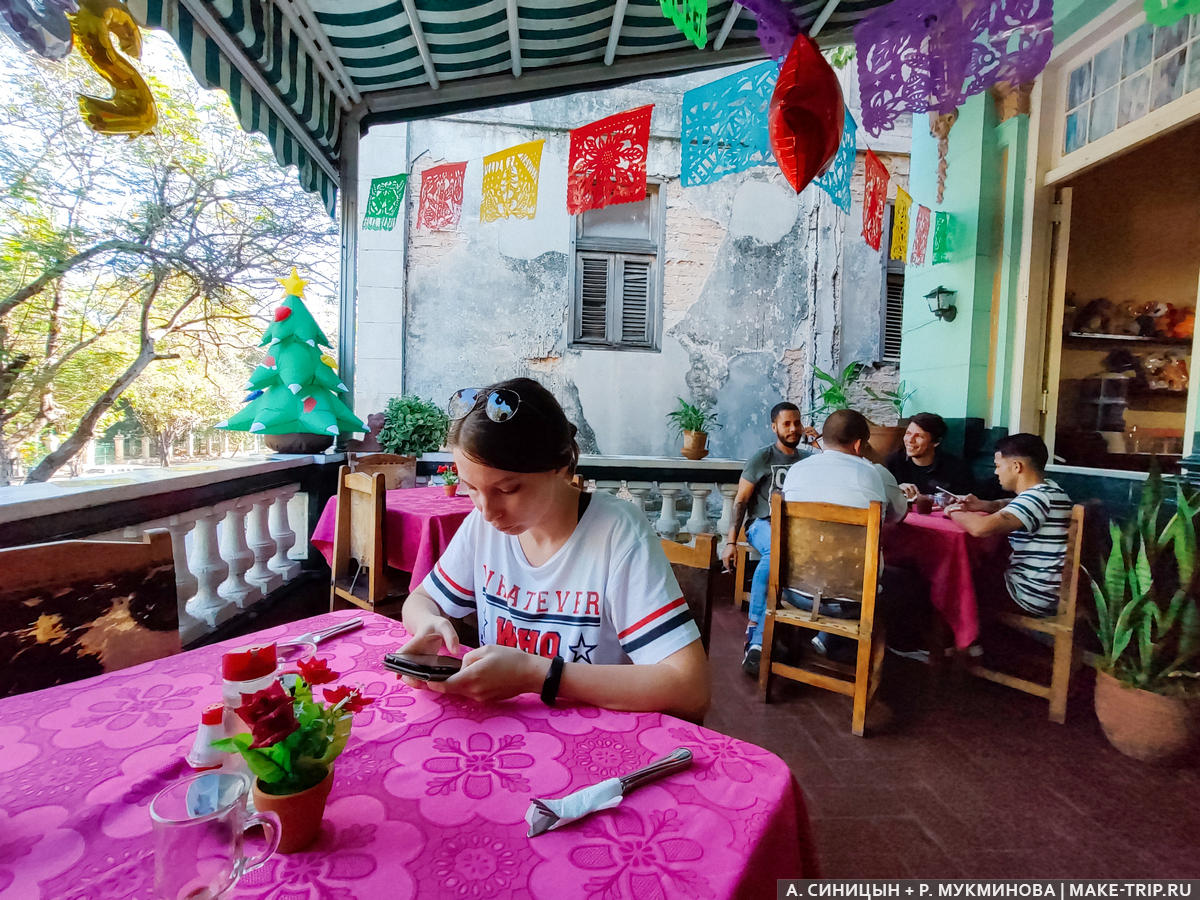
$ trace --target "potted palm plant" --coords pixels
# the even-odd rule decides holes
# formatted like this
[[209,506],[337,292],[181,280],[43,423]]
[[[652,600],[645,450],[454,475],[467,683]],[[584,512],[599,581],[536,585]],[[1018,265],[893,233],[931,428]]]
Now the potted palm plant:
[[717,414],[711,410],[707,404],[702,402],[694,404],[684,401],[681,397],[677,397],[678,405],[676,409],[668,413],[667,417],[676,431],[684,439],[681,454],[686,458],[696,460],[708,455],[707,440],[709,430],[721,427],[717,419]]
[[1200,608],[1197,603],[1196,518],[1200,511],[1200,494],[1176,485],[1175,512],[1160,530],[1163,490],[1161,477],[1155,468],[1145,484],[1134,517],[1123,525],[1110,524],[1111,548],[1101,570],[1092,573],[1091,582],[1096,605],[1096,630],[1102,650],[1095,692],[1096,712],[1106,736],[1116,749],[1140,760],[1164,762],[1183,758],[1200,740]]
[[907,402],[915,393],[915,389],[908,390],[905,382],[901,381],[894,390],[877,391],[869,386],[864,390],[872,400],[888,404],[894,412],[896,420],[895,425],[881,425],[871,422],[871,432],[870,443],[882,459],[901,446],[904,433],[908,424],[904,417],[904,408]]

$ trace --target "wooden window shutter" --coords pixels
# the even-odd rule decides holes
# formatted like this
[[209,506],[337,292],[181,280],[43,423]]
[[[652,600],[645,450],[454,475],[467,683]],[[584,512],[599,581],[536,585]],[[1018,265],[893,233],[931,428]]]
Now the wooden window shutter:
[[626,344],[649,345],[652,339],[651,303],[652,295],[651,277],[652,260],[626,257],[620,260],[620,342]]
[[607,341],[607,326],[610,286],[610,275],[613,259],[610,255],[590,254],[581,254],[579,258],[578,276],[579,320],[577,340],[602,343]]
[[886,276],[886,288],[882,361],[899,362],[901,353],[903,311],[904,273],[889,272]]

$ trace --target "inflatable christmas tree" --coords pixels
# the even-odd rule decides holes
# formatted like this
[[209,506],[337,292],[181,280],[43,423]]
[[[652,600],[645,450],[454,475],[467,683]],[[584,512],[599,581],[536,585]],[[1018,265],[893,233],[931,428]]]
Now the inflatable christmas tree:
[[334,370],[335,361],[319,348],[332,346],[302,301],[304,282],[293,267],[290,277],[278,279],[288,295],[274,311],[274,322],[265,330],[260,346],[267,346],[267,354],[249,378],[244,408],[218,427],[230,430],[273,435],[296,433],[331,434],[365,432],[367,428],[338,395],[348,390]]

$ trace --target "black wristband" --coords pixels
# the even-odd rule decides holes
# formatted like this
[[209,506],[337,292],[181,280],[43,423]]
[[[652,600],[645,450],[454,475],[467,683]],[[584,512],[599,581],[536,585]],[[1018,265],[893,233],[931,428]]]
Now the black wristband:
[[541,701],[548,706],[555,705],[565,661],[561,656],[555,656],[551,661],[549,668],[540,693]]

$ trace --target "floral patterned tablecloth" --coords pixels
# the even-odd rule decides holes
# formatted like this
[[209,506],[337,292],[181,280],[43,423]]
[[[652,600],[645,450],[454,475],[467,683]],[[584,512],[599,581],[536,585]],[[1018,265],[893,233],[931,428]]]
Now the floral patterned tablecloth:
[[[580,707],[547,708],[534,695],[490,705],[408,688],[382,667],[382,655],[407,639],[402,624],[378,615],[340,611],[76,683],[0,700],[0,898],[151,898],[153,866],[149,801],[163,786],[191,773],[184,762],[202,707],[220,699],[219,655],[227,648],[301,633],[357,614],[366,617],[365,627],[321,646],[333,669],[378,699],[357,717],[348,747],[336,764],[333,788],[319,841],[306,853],[276,856],[242,879],[232,896],[263,898],[505,898],[775,896],[775,878],[817,874],[803,797],[784,762],[764,749],[668,716]],[[635,791],[618,807],[531,840],[523,817],[532,797],[555,797],[639,767],[681,745],[695,754],[693,768]]]

